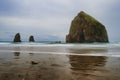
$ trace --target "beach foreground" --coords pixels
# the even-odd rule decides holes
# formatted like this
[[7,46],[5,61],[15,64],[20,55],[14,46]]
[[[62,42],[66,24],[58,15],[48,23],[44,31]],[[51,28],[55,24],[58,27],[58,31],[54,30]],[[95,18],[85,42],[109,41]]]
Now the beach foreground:
[[119,44],[33,44],[35,43],[29,44],[10,44],[6,43],[4,44],[0,44],[0,80],[119,80],[120,78],[120,48]]

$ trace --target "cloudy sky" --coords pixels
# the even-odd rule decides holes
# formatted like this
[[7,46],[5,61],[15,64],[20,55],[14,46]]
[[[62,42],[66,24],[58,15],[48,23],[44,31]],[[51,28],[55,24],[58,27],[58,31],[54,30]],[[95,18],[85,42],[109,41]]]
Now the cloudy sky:
[[15,34],[19,32],[21,34],[22,40],[23,41],[27,41],[29,36],[33,34],[36,40],[36,41],[40,41],[47,40],[45,41],[52,40],[50,41],[56,40],[60,40],[65,41],[65,37],[69,30],[71,22],[76,15],[81,11],[83,11],[89,14],[105,25],[108,32],[109,38],[110,41],[113,42],[120,41],[120,34],[119,36],[120,30],[120,0],[0,0],[0,41],[12,41],[13,39]]

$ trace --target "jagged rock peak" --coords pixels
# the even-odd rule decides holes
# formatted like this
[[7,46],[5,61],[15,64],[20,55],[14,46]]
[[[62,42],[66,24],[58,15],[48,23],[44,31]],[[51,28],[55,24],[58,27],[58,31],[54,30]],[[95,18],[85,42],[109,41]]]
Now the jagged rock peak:
[[20,33],[17,33],[14,38],[13,42],[21,42],[21,40]]
[[29,42],[35,42],[34,38],[35,37],[31,35],[29,38]]
[[104,25],[102,24],[94,18],[86,13],[82,11],[72,20],[72,22],[70,28],[69,33],[66,37],[66,42],[71,43],[82,43],[97,42],[108,42],[108,37],[107,32]]
[[80,12],[80,13],[77,14],[85,14],[85,12],[83,11]]

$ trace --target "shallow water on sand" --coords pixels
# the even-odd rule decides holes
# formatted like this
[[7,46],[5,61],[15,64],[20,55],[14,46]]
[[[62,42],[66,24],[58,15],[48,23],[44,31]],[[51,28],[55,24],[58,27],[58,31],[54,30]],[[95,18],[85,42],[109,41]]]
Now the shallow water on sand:
[[112,44],[97,44],[99,43],[91,44],[56,44],[30,43],[15,44],[9,43],[0,43],[0,80],[119,80],[120,78],[120,44],[116,43]]

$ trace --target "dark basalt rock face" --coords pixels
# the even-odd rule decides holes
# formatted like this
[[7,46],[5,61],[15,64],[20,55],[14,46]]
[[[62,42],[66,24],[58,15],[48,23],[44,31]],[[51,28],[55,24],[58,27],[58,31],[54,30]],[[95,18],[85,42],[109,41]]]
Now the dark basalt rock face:
[[99,42],[108,42],[108,37],[107,32],[104,25],[99,22],[95,19],[89,15],[82,11],[74,18],[74,19],[71,24],[70,30],[68,35],[66,37],[66,42],[69,43],[84,43]]
[[34,38],[35,37],[31,35],[29,38],[29,42],[35,42]]
[[21,42],[21,38],[19,33],[17,33],[14,38],[13,42]]

